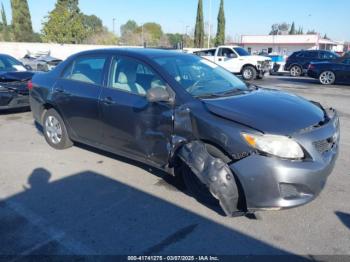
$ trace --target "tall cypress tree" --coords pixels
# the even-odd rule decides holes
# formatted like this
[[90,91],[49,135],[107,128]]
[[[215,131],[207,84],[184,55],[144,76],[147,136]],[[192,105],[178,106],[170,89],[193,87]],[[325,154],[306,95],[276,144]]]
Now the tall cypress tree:
[[2,23],[4,27],[7,27],[8,26],[6,14],[3,3],[1,5],[1,13]]
[[12,14],[12,22],[14,38],[15,41],[23,42],[28,41],[32,41],[33,37],[33,31],[31,17],[27,0],[11,0]]
[[291,35],[295,35],[296,33],[295,24],[293,21],[289,34]]
[[203,48],[204,46],[204,34],[205,36],[204,29],[203,8],[203,4],[202,0],[199,0],[198,4],[197,13],[196,24],[195,29],[194,44],[196,48]]
[[8,41],[10,41],[10,35],[9,28],[8,26],[6,13],[2,2],[1,7],[1,12],[2,26],[3,40]]
[[218,15],[218,18],[217,33],[215,41],[216,46],[223,45],[225,42],[225,28],[226,24],[224,8],[224,0],[221,0],[220,7]]

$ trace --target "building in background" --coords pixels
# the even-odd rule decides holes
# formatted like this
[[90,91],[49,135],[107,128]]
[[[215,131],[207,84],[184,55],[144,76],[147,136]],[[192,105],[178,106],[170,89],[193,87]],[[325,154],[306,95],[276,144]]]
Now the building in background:
[[242,35],[240,45],[249,51],[250,53],[255,54],[263,53],[270,54],[289,55],[296,51],[305,50],[328,50],[336,52],[344,52],[344,43],[341,43],[326,39],[323,39],[320,35],[315,35]]

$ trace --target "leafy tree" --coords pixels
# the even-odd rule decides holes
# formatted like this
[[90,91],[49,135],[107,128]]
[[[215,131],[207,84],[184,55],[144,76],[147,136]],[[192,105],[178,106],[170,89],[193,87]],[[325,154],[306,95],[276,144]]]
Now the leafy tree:
[[216,46],[223,45],[225,42],[225,29],[226,23],[224,9],[224,0],[221,0],[220,5],[220,7],[218,17],[217,36],[216,34],[215,44]]
[[127,22],[120,27],[122,37],[126,35],[127,34],[132,33],[136,33],[136,32],[138,28],[138,27],[137,23],[133,20],[128,20]]
[[29,42],[33,41],[33,31],[31,17],[27,0],[11,0],[12,14],[12,23],[14,38],[15,41],[21,41],[19,42],[29,41]]
[[270,35],[284,35],[289,34],[290,26],[288,23],[284,22],[280,24],[274,24],[272,25]]
[[83,43],[85,44],[104,45],[114,45],[118,44],[118,39],[115,34],[114,35],[111,31],[110,33],[107,28],[103,27],[102,30],[91,35],[86,39],[85,39]]
[[196,48],[203,48],[204,46],[204,39],[205,33],[204,28],[203,9],[203,1],[201,0],[199,0],[198,3],[197,13],[194,38],[194,44]]
[[323,38],[323,39],[330,40],[332,39],[328,37],[326,33]]
[[77,43],[81,43],[88,36],[88,32],[84,25],[84,17],[80,10],[78,5],[80,1],[76,0],[58,0],[55,6],[54,10],[51,11],[43,24],[42,35],[43,33],[43,40],[47,42],[68,43],[76,44]]
[[83,24],[85,28],[87,35],[91,36],[92,35],[98,33],[100,33],[107,30],[103,27],[103,23],[101,19],[94,15],[82,15]]
[[178,47],[178,45],[182,43],[184,39],[182,34],[177,33],[175,34],[167,34],[168,39],[169,43],[172,47]]
[[149,22],[144,24],[142,25],[144,26],[139,26],[137,30],[138,35],[139,34],[143,34],[145,42],[152,46],[156,46],[160,44],[159,43],[163,35],[163,33],[161,25],[153,22]]
[[296,33],[295,24],[293,21],[291,28],[289,32],[290,35],[295,35]]

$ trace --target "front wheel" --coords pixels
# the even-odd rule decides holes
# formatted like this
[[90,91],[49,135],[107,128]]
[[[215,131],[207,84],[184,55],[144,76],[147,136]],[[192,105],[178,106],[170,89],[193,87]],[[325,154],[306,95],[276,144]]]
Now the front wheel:
[[331,71],[325,71],[321,73],[319,77],[319,80],[322,85],[331,85],[335,83],[336,79],[336,78],[335,74]]
[[45,114],[43,120],[43,126],[44,136],[48,144],[52,147],[58,150],[61,150],[66,149],[73,146],[73,144],[69,137],[66,127],[63,120],[57,111],[53,109],[49,109]]
[[242,71],[242,75],[244,80],[249,81],[255,80],[257,76],[257,71],[255,67],[251,66],[245,66]]

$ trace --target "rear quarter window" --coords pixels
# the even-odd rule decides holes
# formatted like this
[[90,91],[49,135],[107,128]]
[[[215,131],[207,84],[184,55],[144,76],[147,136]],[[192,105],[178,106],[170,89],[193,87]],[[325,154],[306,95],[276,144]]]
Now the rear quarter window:
[[61,78],[68,79],[83,82],[91,84],[102,85],[103,79],[103,74],[104,68],[108,57],[102,56],[98,56],[94,57],[81,57],[74,60],[64,71]]

